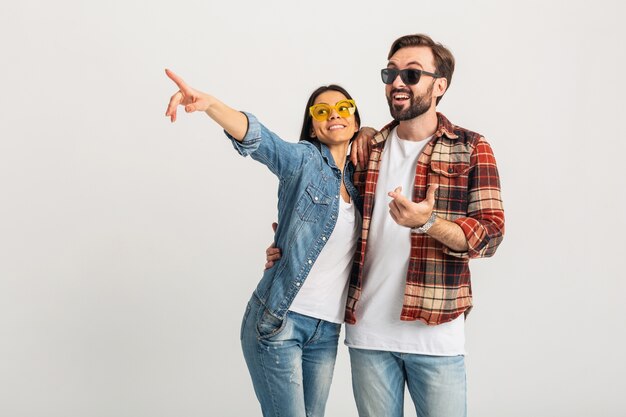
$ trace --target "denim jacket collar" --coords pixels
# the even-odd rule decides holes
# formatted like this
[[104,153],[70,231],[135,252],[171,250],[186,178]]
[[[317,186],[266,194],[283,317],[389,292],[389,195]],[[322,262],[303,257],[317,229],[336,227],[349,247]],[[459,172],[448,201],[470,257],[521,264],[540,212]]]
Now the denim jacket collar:
[[312,141],[312,142],[319,150],[323,158],[326,162],[331,168],[339,169],[337,165],[334,160],[334,158],[331,152],[330,151],[329,147],[318,140],[314,140],[316,141]]

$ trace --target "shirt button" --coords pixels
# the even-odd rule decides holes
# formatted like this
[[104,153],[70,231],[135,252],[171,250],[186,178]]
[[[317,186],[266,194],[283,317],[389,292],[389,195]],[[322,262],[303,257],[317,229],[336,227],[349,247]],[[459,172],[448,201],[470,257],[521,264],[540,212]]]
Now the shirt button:
[[339,195],[336,195],[336,199],[340,198],[339,197]]
[[448,169],[448,173],[453,173],[454,171],[455,170],[451,167],[449,168]]
[[316,197],[313,198],[317,201],[318,199],[317,195]]
[[308,262],[308,264],[312,264],[312,260],[309,259]]
[[300,282],[297,282],[296,285],[298,287],[301,285]]
[[323,241],[326,241],[326,237],[324,235],[322,238]]

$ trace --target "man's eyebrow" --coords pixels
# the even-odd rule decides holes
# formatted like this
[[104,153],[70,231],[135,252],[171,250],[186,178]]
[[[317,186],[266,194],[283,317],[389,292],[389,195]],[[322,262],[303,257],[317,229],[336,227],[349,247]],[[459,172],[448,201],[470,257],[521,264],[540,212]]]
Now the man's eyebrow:
[[[408,66],[415,65],[421,68],[423,68],[423,67],[419,62],[415,61],[410,61],[412,62],[409,62],[405,65]],[[389,61],[387,65],[387,67],[397,67],[397,66],[394,62],[390,61]]]

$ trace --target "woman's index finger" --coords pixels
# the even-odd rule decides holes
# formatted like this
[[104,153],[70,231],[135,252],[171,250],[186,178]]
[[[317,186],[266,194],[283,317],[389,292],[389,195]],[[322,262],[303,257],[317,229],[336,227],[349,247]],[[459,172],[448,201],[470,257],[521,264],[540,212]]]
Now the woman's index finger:
[[189,88],[182,78],[169,69],[165,70],[167,76],[178,86],[181,91],[185,92],[189,90]]

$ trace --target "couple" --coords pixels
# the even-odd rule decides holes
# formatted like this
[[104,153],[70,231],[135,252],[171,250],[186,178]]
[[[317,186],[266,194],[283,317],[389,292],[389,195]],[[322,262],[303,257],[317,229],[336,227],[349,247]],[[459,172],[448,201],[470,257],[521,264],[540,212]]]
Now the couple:
[[[247,305],[241,329],[243,351],[264,416],[323,416],[331,382],[341,323],[346,322],[346,340],[350,353],[354,395],[360,417],[402,416],[406,383],[419,416],[459,417],[466,415],[466,389],[464,355],[464,318],[472,306],[468,259],[493,255],[503,237],[504,221],[497,167],[490,146],[481,135],[451,124],[435,107],[449,86],[454,68],[454,58],[448,49],[424,35],[405,35],[391,45],[387,66],[381,73],[393,121],[372,138],[364,133],[357,138],[361,123],[355,100],[342,87],[331,85],[318,88],[306,103],[299,144],[284,142],[249,114],[236,111],[209,95],[190,88],[174,73],[166,72],[180,89],[171,99],[166,114],[174,122],[179,104],[188,112],[204,111],[223,128],[240,154],[248,155],[266,165],[279,179],[278,226],[274,240],[283,256],[268,251],[268,268]],[[357,160],[367,169],[356,170]],[[353,138],[352,151],[348,161],[348,148]]]

